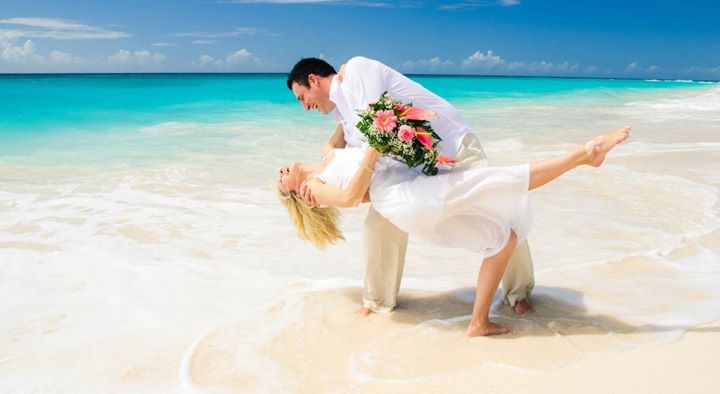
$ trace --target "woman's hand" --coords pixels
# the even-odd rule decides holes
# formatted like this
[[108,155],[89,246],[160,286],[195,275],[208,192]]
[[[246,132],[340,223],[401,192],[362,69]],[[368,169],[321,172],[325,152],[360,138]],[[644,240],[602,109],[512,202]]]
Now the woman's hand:
[[371,150],[374,151],[377,155],[378,157],[383,155],[384,154],[384,150],[387,150],[387,147],[375,147],[369,146],[369,149],[367,150]]
[[363,157],[362,162],[363,163],[367,165],[374,165],[377,159],[382,155],[381,151],[377,148],[371,146],[367,146],[367,148],[365,149]]
[[313,207],[318,208],[319,206],[313,194],[311,189],[308,185],[307,181],[303,181],[298,189],[298,194],[304,202]]

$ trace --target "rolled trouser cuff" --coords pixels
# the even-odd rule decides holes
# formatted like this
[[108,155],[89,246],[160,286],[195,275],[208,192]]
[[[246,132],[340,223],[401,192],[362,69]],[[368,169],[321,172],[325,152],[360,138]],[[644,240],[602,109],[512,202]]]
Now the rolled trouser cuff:
[[509,305],[513,308],[517,302],[524,299],[528,299],[529,297],[529,291],[522,291],[520,292],[515,292],[511,294],[506,294],[504,297],[504,303]]
[[388,306],[380,305],[373,301],[369,300],[363,299],[363,306],[373,312],[377,313],[386,314],[392,312],[395,307],[395,304]]

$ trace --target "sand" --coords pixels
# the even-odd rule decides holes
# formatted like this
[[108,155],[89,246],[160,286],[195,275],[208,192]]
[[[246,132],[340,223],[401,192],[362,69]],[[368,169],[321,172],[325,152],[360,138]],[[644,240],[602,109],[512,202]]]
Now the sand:
[[[358,287],[302,293],[291,301],[277,305],[273,313],[281,314],[289,309],[300,311],[300,317],[279,331],[262,348],[261,353],[280,370],[251,371],[238,360],[247,344],[241,327],[225,328],[211,333],[198,343],[189,369],[191,380],[201,387],[234,391],[333,392],[389,393],[446,392],[516,392],[523,390],[538,392],[703,392],[712,386],[714,373],[720,372],[720,322],[690,329],[680,340],[663,345],[665,331],[674,331],[672,327],[634,327],[604,316],[591,315],[573,306],[559,304],[549,297],[535,297],[537,312],[532,316],[518,317],[507,307],[496,302],[495,321],[515,326],[515,333],[496,337],[466,339],[464,333],[472,304],[466,299],[472,288],[450,293],[436,293],[413,290],[402,290],[398,308],[392,313],[361,316],[353,312],[361,291]],[[277,379],[269,382],[266,378],[274,374]]]

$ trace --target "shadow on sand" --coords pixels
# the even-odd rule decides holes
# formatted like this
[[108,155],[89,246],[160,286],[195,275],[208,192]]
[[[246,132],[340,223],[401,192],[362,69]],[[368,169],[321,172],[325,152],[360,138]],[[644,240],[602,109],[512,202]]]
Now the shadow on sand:
[[[671,333],[682,335],[685,331],[720,333],[720,327],[692,327],[676,325],[649,325],[633,326],[610,316],[598,314],[590,314],[583,301],[583,294],[575,290],[564,288],[556,288],[537,286],[532,298],[535,313],[518,316],[510,306],[502,303],[500,291],[495,295],[490,319],[500,324],[514,326],[514,332],[508,335],[502,335],[495,338],[510,338],[529,335],[539,336],[550,335],[584,335],[593,334],[601,335],[616,334]],[[401,292],[398,297],[398,304],[390,316],[391,320],[399,324],[415,325],[434,320],[454,321],[458,324],[438,325],[437,329],[456,330],[463,334],[470,317],[475,293],[475,288],[468,287],[444,293],[423,294],[416,292]],[[346,289],[345,295],[356,301],[361,297],[361,289]]]

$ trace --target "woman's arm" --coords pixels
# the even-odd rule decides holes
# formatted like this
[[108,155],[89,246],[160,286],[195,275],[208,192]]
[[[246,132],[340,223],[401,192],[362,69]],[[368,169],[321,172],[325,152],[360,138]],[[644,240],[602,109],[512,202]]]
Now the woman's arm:
[[375,163],[380,154],[378,151],[369,147],[360,163],[360,166],[345,189],[325,184],[317,180],[312,180],[308,182],[308,186],[317,203],[322,205],[341,208],[346,207],[356,207],[361,203],[369,187],[372,174],[374,170]]

